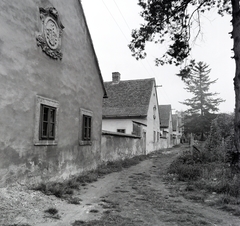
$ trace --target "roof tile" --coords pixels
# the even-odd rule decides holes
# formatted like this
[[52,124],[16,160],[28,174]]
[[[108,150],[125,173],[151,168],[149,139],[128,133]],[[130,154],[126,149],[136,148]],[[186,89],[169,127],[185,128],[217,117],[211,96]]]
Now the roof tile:
[[159,105],[160,118],[161,126],[161,127],[168,128],[169,126],[169,119],[171,111],[171,105]]
[[104,83],[107,92],[108,98],[103,99],[103,117],[127,117],[131,116],[134,117],[147,116],[151,94],[152,92],[152,88],[155,83],[154,77],[149,79],[145,79],[131,80],[120,81],[119,83],[107,82]]

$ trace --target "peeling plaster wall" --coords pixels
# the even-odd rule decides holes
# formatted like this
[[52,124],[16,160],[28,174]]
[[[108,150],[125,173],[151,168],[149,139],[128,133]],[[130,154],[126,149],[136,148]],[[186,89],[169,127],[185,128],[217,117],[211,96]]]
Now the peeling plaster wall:
[[[32,183],[44,180],[55,180],[67,178],[71,175],[96,167],[100,160],[102,104],[103,90],[100,73],[83,16],[83,12],[78,0],[55,0],[1,0],[0,5],[1,10],[0,19],[0,144],[0,186],[5,186],[17,180],[26,183]],[[35,121],[35,104],[36,94],[59,102],[58,144],[54,146],[34,146],[33,140]],[[64,26],[62,41],[62,49],[63,57],[61,61],[52,59],[43,52],[41,47],[37,47],[36,36],[41,30],[39,7],[47,7],[54,6],[59,13],[61,21]],[[80,107],[93,112],[92,133],[92,146],[79,146],[79,137]]]

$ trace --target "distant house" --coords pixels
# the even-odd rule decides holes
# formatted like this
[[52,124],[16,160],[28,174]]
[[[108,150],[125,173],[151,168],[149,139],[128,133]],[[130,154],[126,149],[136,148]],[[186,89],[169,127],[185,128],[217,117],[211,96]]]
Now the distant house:
[[177,145],[181,143],[181,139],[183,134],[183,130],[182,119],[180,114],[174,114],[172,115],[173,121],[173,144],[176,145]]
[[67,1],[63,0],[54,1],[50,0],[41,1],[37,0],[25,0],[23,1],[0,1],[1,12],[0,17],[1,24],[0,35],[0,95],[1,99],[0,104],[0,186],[4,186],[13,182],[20,181],[24,183],[40,182],[46,180],[57,180],[64,179],[70,176],[96,167],[101,160],[102,102],[106,94],[102,78],[82,7],[81,1],[71,0]]
[[173,146],[173,129],[172,116],[172,112],[171,105],[159,105],[160,119],[160,120],[161,138],[166,139],[166,143],[165,148],[169,148]]
[[102,129],[105,131],[109,131],[128,134],[132,134],[141,137],[145,140],[145,145],[144,152],[149,153],[160,148],[160,124],[158,107],[158,103],[155,79],[154,78],[133,80],[120,81],[120,73],[115,71],[112,75],[112,81],[104,83],[107,92],[108,98],[104,99],[103,104],[103,116]]

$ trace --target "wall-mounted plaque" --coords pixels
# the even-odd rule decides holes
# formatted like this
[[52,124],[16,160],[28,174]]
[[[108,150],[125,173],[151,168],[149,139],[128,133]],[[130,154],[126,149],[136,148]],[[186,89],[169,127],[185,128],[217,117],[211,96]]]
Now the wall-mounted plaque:
[[47,8],[39,8],[41,23],[42,28],[42,32],[41,33],[37,35],[36,39],[37,41],[37,45],[41,47],[43,52],[44,52],[49,56],[52,58],[57,60],[57,59],[61,60],[62,59],[61,44],[62,35],[64,27],[60,21],[59,16],[57,11],[54,7],[51,7]]

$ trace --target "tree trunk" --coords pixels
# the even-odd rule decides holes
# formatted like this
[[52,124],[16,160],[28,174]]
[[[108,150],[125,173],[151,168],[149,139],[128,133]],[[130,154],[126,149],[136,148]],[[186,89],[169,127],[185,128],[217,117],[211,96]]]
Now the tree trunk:
[[236,149],[237,150],[232,153],[232,163],[235,165],[239,165],[240,149],[240,17],[239,0],[232,0],[232,14],[233,20],[232,18],[233,33],[232,31],[233,45],[234,57],[236,66],[236,70],[234,80],[235,100],[235,115],[234,128],[235,132],[234,137],[234,142]]

